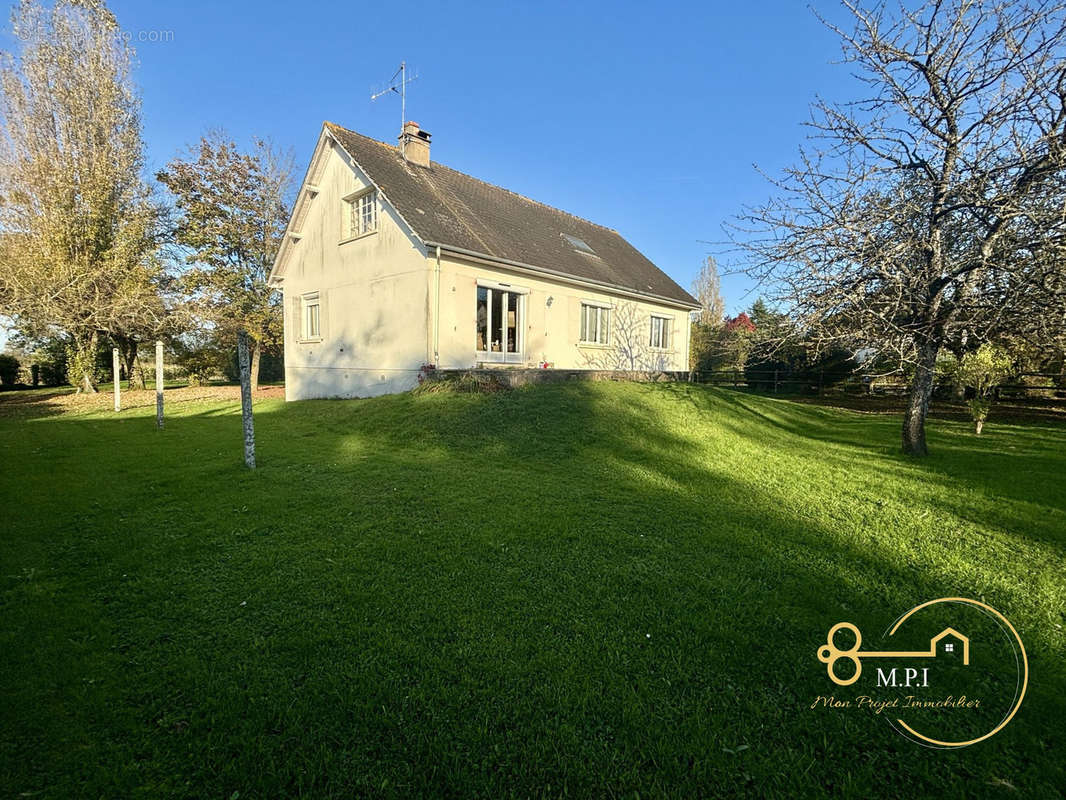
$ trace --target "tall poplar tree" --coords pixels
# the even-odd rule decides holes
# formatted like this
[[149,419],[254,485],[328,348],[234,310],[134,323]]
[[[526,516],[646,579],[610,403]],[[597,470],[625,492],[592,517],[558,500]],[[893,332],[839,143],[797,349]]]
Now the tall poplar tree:
[[139,100],[131,79],[132,49],[125,43],[114,16],[100,0],[58,0],[48,8],[32,0],[22,0],[12,14],[13,33],[20,46],[18,53],[4,53],[0,65],[0,310],[12,317],[17,327],[30,335],[61,336],[69,343],[71,382],[93,392],[93,368],[100,334],[121,335],[135,328],[152,327],[164,310],[156,291],[160,267],[156,255],[157,210],[141,173],[144,164]]

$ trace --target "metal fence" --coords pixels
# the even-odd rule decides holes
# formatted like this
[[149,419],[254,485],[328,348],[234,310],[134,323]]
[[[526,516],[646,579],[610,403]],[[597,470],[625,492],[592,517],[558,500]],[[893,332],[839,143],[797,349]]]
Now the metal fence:
[[[842,376],[838,373],[827,374],[823,371],[815,371],[798,374],[781,370],[734,370],[692,371],[690,378],[693,382],[777,394],[799,394],[816,395],[833,394],[899,396],[906,394],[910,384],[902,374],[888,376],[853,373]],[[1016,375],[1010,381],[996,388],[995,392],[998,399],[1041,400],[1053,400],[1066,401],[1066,375],[1059,373],[1026,372]],[[952,382],[941,380],[934,391],[951,393],[954,389]]]

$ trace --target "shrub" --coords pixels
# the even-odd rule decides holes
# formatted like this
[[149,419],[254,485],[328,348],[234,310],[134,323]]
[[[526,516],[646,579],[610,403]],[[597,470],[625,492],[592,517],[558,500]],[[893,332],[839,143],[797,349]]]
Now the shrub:
[[972,389],[974,396],[967,402],[974,424],[975,434],[980,435],[994,399],[994,392],[997,386],[1009,377],[1013,371],[1012,360],[1007,352],[991,343],[985,343],[976,351],[966,354],[959,362],[956,368],[956,375],[959,383]]
[[490,394],[510,390],[510,384],[499,375],[477,372],[462,372],[432,379],[421,380],[413,390],[413,394],[418,395],[446,393],[447,394]]
[[20,369],[20,361],[16,356],[6,353],[0,353],[0,384],[5,388],[12,388],[17,382]]
[[65,353],[65,360],[67,377],[71,384],[79,387],[78,391],[80,392],[81,379],[83,375],[88,374],[92,377],[92,381],[94,385],[98,383],[99,373],[99,346],[96,352],[84,351],[79,351],[68,344]]
[[202,347],[197,349],[183,350],[177,354],[176,360],[179,367],[189,381],[195,385],[203,385],[219,375],[223,371],[225,362],[225,354],[211,347]]
[[[265,345],[261,352],[259,368],[259,381],[263,383],[276,382],[284,379],[284,365],[283,354],[275,349]],[[236,349],[233,348],[223,370],[223,375],[228,382],[237,383],[240,379],[240,373]]]
[[851,351],[838,347],[829,349],[816,358],[811,357],[809,348],[799,344],[782,347],[773,355],[767,356],[755,353],[748,358],[744,366],[745,380],[749,387],[762,392],[774,391],[775,384],[779,391],[794,393],[815,393],[821,388],[827,389],[837,386],[853,376],[858,366]]
[[36,351],[34,355],[35,364],[38,368],[39,381],[46,386],[60,386],[67,383],[67,364],[65,348],[61,344]]

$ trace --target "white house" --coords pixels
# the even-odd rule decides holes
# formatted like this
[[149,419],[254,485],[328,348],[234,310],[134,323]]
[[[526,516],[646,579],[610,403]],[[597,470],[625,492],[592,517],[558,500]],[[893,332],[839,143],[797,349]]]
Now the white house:
[[286,399],[374,395],[410,389],[423,367],[529,366],[574,369],[687,370],[690,311],[699,307],[696,300],[615,232],[430,161],[430,135],[409,121],[395,147],[325,122],[269,279],[284,295]]

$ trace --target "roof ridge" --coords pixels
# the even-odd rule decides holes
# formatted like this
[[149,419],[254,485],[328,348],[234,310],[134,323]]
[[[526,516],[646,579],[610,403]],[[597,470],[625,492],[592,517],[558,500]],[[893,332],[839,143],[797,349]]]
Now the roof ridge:
[[[539,206],[572,218],[589,225],[617,234],[617,230],[600,224],[580,216],[532,198],[504,187],[481,179],[439,162],[432,161],[429,169],[438,168],[444,169],[485,186],[505,192],[531,204]],[[330,121],[324,121],[325,125],[362,138],[398,153],[398,147],[346,128]]]

